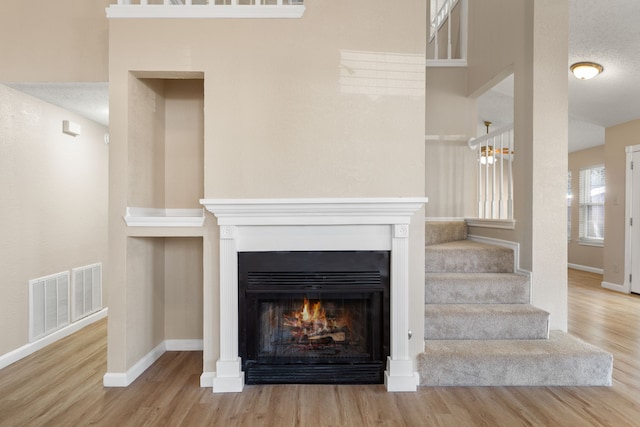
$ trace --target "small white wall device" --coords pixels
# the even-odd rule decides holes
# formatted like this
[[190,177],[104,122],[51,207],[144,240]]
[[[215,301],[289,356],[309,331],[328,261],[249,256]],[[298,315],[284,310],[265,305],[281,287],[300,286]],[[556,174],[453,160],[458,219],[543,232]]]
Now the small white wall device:
[[76,136],[80,135],[81,131],[81,125],[67,120],[63,120],[63,133],[71,135],[75,137]]

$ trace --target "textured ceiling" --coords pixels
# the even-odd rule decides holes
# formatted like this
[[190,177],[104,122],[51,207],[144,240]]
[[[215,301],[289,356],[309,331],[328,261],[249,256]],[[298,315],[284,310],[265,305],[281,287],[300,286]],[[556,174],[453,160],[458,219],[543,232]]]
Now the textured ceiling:
[[[569,87],[569,152],[604,144],[604,131],[607,127],[640,118],[640,79],[638,74],[640,69],[640,0],[570,0],[570,20],[569,57],[567,63],[567,74]],[[513,81],[512,77],[507,79],[478,99],[478,130],[484,134],[483,120],[489,120],[499,126],[513,122]],[[590,80],[582,81],[572,76],[569,70],[571,63],[589,61],[600,63],[604,68],[604,73]]]
[[571,0],[571,8],[569,50],[568,64],[583,61],[594,61],[604,66],[604,73],[590,80],[582,81],[575,78],[569,79],[569,102],[570,114],[573,118],[606,127],[622,123],[640,117],[640,81],[638,74],[640,67],[640,0]]
[[109,112],[108,91],[108,83],[102,82],[100,83],[4,83],[8,86],[60,107],[108,127]]

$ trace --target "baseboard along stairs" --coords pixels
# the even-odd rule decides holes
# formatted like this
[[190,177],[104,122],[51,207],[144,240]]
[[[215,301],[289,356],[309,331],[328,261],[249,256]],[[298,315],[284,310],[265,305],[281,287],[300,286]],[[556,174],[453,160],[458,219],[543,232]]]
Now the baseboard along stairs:
[[427,221],[425,225],[425,350],[418,357],[418,368],[421,386],[611,386],[613,359],[611,354],[561,331],[549,331],[549,313],[530,304],[530,281],[528,276],[514,273],[514,254],[513,249],[467,240],[467,224],[463,221]]

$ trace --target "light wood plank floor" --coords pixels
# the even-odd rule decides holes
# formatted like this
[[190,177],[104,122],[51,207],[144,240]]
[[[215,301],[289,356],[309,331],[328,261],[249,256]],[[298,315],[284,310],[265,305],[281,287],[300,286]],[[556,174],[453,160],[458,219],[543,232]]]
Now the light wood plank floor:
[[416,393],[387,393],[382,385],[368,386],[301,385],[247,386],[242,394],[213,394],[210,389],[199,388],[202,352],[168,352],[129,387],[122,389],[103,389],[102,377],[106,370],[106,321],[101,321],[0,371],[0,426],[7,426],[267,426],[612,426],[640,426],[640,297],[601,289],[601,275],[569,270],[569,332],[614,354],[614,383],[612,387],[444,387],[422,388]]

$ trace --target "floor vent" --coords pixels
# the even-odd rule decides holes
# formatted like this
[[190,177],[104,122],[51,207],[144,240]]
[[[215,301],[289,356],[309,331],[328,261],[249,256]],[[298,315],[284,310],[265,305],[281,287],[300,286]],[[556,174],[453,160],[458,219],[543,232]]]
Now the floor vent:
[[75,321],[88,315],[100,310],[102,307],[102,268],[101,263],[94,264],[78,268],[72,270],[73,283],[72,284],[72,320]]
[[69,323],[69,271],[56,274],[31,280],[30,279],[29,284],[30,323],[29,334],[30,341],[34,341],[53,332]]

